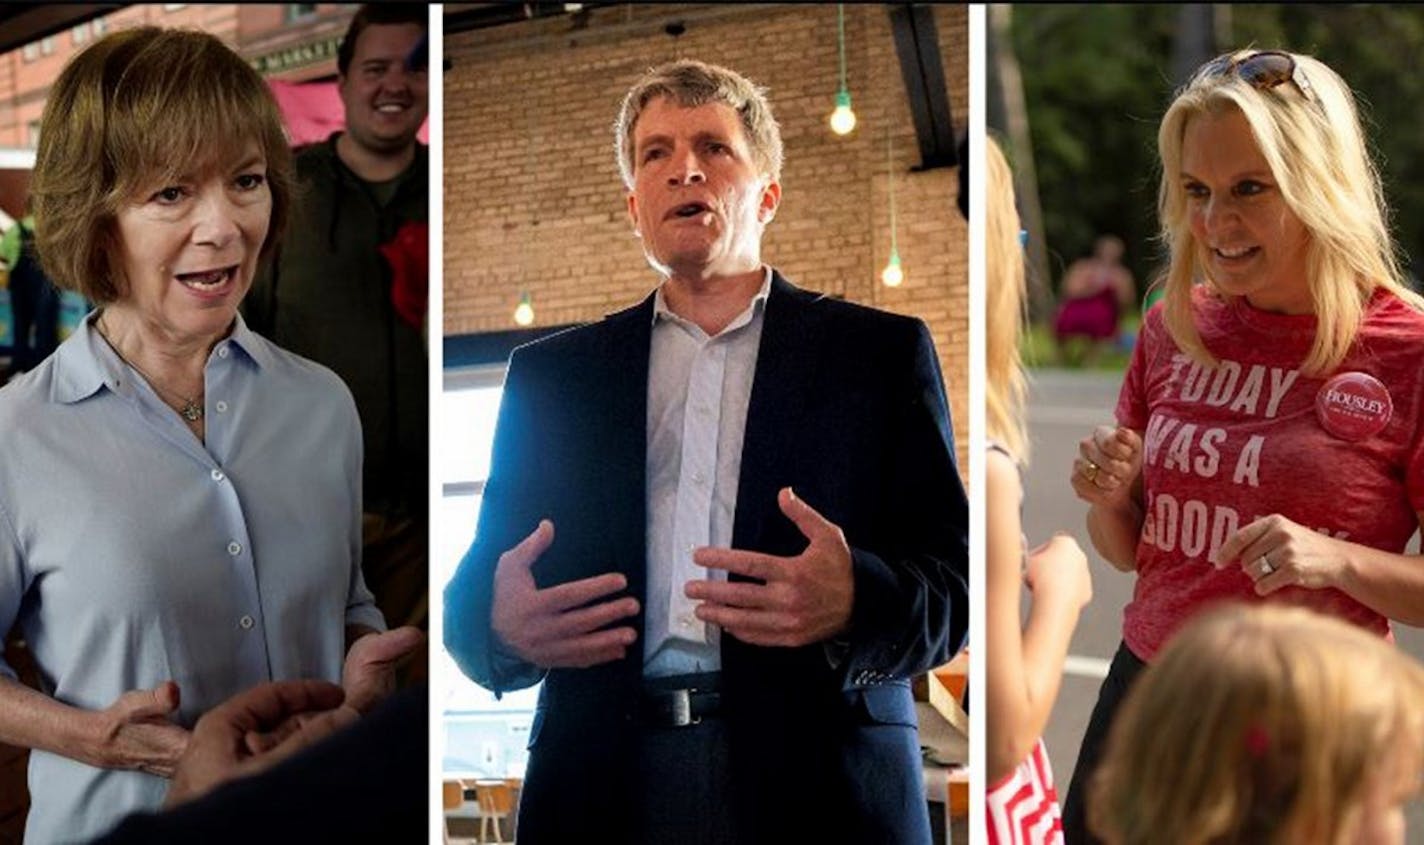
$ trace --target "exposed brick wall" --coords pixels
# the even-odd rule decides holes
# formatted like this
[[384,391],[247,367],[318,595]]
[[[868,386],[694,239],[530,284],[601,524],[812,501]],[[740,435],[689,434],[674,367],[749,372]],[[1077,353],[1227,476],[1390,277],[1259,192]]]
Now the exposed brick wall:
[[[801,286],[922,318],[932,329],[948,383],[962,472],[967,472],[967,228],[956,207],[957,171],[948,167],[917,174],[918,149],[885,6],[847,5],[845,11],[848,80],[859,125],[849,137],[833,136],[826,123],[838,85],[836,6],[629,6],[595,9],[581,28],[568,16],[449,35],[445,39],[445,189],[444,332],[449,335],[507,330],[521,290],[532,293],[538,326],[595,320],[644,296],[657,282],[631,232],[612,148],[611,124],[624,91],[649,66],[681,56],[730,66],[767,88],[786,143],[782,206],[764,241],[763,256]],[[935,6],[934,13],[956,129],[962,132],[968,117],[968,26],[965,6]],[[878,280],[890,250],[887,168],[887,122],[893,142],[899,249],[908,279],[900,289],[886,289]],[[674,41],[662,28],[673,19],[685,22],[686,32]]]

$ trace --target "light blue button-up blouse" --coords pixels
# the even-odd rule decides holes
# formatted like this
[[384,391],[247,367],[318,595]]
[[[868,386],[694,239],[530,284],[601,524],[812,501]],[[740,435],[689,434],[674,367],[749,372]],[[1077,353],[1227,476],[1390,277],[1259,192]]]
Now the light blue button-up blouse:
[[[386,627],[360,575],[361,430],[350,392],[330,370],[277,348],[237,320],[232,334],[214,347],[205,368],[205,444],[98,335],[91,316],[43,365],[0,390],[0,631],[18,621],[40,668],[44,690],[61,702],[89,710],[105,708],[124,692],[174,680],[182,692],[178,723],[190,728],[199,715],[238,691],[268,680],[309,677],[340,682],[346,624]],[[129,812],[160,806],[168,781],[142,772],[97,769],[47,752],[34,752],[30,762],[31,803],[25,842],[71,842],[100,835]]]

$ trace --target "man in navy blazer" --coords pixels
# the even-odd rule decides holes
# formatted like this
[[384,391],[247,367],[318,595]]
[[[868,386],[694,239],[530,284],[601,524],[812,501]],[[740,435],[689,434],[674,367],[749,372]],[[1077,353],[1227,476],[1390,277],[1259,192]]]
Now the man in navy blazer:
[[967,503],[956,469],[942,375],[924,323],[800,290],[760,261],[760,237],[780,204],[780,133],[761,90],[729,70],[684,59],[649,71],[628,93],[619,116],[617,141],[630,219],[663,283],[638,306],[517,349],[511,358],[476,539],[446,590],[445,641],[464,672],[496,693],[543,681],[517,823],[521,842],[740,843],[826,842],[927,843],[930,837],[909,677],[948,660],[962,644],[967,625]]

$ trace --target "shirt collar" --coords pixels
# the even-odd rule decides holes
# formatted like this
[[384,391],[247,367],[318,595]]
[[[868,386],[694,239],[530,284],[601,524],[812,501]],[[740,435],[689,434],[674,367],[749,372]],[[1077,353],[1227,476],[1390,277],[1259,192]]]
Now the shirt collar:
[[[734,318],[723,331],[724,334],[747,325],[764,306],[769,294],[773,275],[770,265],[765,265],[762,284],[744,311]],[[664,294],[665,281],[656,289],[653,306],[653,322],[655,326],[660,320],[670,320],[687,326],[690,322],[676,314],[667,306]]]
[[248,327],[240,313],[236,316],[234,328],[227,338],[219,343],[227,343],[240,350],[261,370],[270,367],[274,361],[270,345]]
[[113,367],[106,366],[105,353],[114,356],[93,326],[98,310],[89,313],[83,320],[73,336],[60,345],[54,353],[54,368],[55,374],[52,391],[53,400],[60,403],[69,404],[85,399],[107,385],[111,388],[116,380],[116,372]]
[[[99,311],[95,310],[86,316],[72,337],[58,347],[55,353],[55,375],[52,397],[55,402],[70,404],[86,399],[105,387],[114,392],[123,392],[120,387],[125,364],[99,333],[95,324]],[[232,332],[217,345],[227,344],[239,350],[261,370],[272,363],[271,350],[245,323],[238,313]]]

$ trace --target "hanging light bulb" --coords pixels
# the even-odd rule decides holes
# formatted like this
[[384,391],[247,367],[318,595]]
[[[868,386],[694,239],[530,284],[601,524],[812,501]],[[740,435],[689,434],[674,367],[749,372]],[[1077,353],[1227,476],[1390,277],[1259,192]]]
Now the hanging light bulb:
[[882,282],[888,287],[897,287],[901,285],[904,279],[904,274],[902,269],[900,257],[896,251],[892,251],[891,255],[887,264],[881,274]]
[[851,97],[846,80],[844,21],[843,5],[837,5],[838,24],[839,76],[839,88],[836,98],[836,107],[829,118],[831,128],[838,135],[846,135],[853,131],[858,120],[851,106]]
[[846,135],[853,131],[857,123],[857,118],[851,107],[851,100],[849,92],[842,89],[837,95],[837,106],[830,116],[829,121],[832,130],[839,135]]
[[534,320],[534,312],[530,292],[524,291],[521,296],[520,301],[514,312],[513,317],[515,323],[520,326],[526,327],[532,324]]

